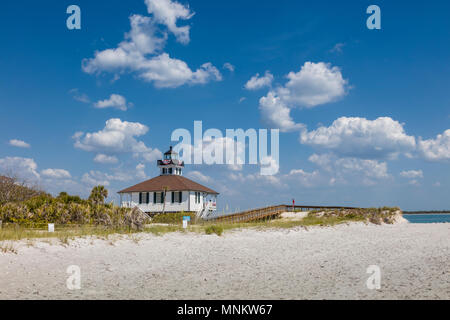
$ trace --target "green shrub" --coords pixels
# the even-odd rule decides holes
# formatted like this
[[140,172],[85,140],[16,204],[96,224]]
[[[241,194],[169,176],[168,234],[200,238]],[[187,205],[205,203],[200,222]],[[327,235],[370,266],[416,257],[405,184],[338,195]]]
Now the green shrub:
[[205,233],[209,235],[214,233],[218,235],[219,236],[221,236],[223,232],[223,227],[216,225],[212,225],[205,228]]
[[62,193],[55,198],[47,194],[41,194],[25,201],[21,202],[10,202],[0,205],[0,220],[6,224],[14,224],[26,227],[44,227],[49,223],[54,223],[58,225],[77,224],[83,225],[88,224],[103,226],[110,228],[115,228],[142,229],[146,222],[149,222],[149,217],[137,209],[121,208],[112,204],[107,204],[97,203],[81,199],[77,196],[71,196],[66,193]]
[[193,213],[177,212],[175,213],[169,213],[159,214],[155,215],[152,219],[152,222],[157,223],[179,224],[182,224],[183,217],[185,216],[189,216],[191,217],[191,221],[189,222],[194,223],[197,216]]

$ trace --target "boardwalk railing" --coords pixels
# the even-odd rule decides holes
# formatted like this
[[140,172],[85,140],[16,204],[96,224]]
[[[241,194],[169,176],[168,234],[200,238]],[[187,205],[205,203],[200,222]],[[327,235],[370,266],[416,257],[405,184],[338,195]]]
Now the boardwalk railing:
[[232,214],[219,216],[209,218],[205,219],[209,221],[226,222],[233,223],[254,221],[259,220],[270,217],[274,217],[279,215],[284,212],[303,211],[307,211],[321,209],[336,209],[340,210],[345,209],[358,209],[355,207],[329,206],[319,206],[279,205],[275,205],[277,206],[272,206],[254,209],[244,211]]

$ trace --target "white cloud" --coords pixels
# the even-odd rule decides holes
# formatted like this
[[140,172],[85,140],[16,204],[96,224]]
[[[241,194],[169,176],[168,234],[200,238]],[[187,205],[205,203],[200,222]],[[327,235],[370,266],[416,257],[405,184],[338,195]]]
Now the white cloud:
[[73,99],[80,102],[85,103],[90,103],[90,99],[89,98],[86,94],[82,93],[80,93],[78,88],[74,88],[69,91],[70,94],[72,94]]
[[286,177],[288,179],[292,179],[297,183],[300,185],[307,187],[312,187],[321,184],[323,179],[322,178],[319,171],[317,170],[312,171],[314,172],[307,172],[302,169],[292,169]]
[[40,175],[37,170],[37,165],[35,161],[30,158],[16,157],[7,157],[3,158],[0,158],[0,171],[4,174],[8,174],[17,175],[19,178],[29,180],[35,180],[40,178]]
[[70,179],[71,177],[71,175],[69,171],[62,169],[46,169],[41,171],[42,176],[47,178],[60,179]]
[[109,186],[110,182],[104,174],[98,172],[92,171],[89,173],[85,173],[82,177],[81,181],[90,187],[96,186],[98,185]]
[[134,176],[127,173],[121,172],[117,172],[113,174],[104,173],[100,171],[91,170],[82,176],[81,181],[90,187],[98,185],[110,186],[111,181],[118,181],[125,182],[131,180]]
[[299,130],[305,126],[299,123],[295,123],[290,114],[290,109],[275,93],[271,91],[264,97],[260,98],[259,103],[259,107],[263,121],[269,126],[273,128],[279,128],[283,132]]
[[162,158],[162,154],[159,150],[155,148],[155,149],[148,148],[144,151],[140,153],[135,153],[134,156],[135,158],[139,158],[140,157],[145,161],[150,163]]
[[350,182],[356,184],[372,185],[381,180],[389,178],[390,176],[388,172],[387,163],[374,160],[368,160],[349,157],[343,158],[339,158],[335,155],[330,153],[326,154],[314,154],[309,157],[309,161],[315,164],[329,175],[329,180],[332,184],[337,183],[346,184]]
[[105,164],[113,164],[118,162],[118,158],[115,156],[110,156],[103,154],[97,154],[94,159],[95,162]]
[[450,161],[450,128],[441,134],[438,134],[436,138],[434,139],[423,140],[419,137],[418,145],[418,149],[420,154],[426,159],[430,161]]
[[335,53],[341,53],[343,52],[343,48],[345,45],[345,43],[337,43],[330,51],[330,52]]
[[283,86],[269,91],[268,94],[260,99],[260,108],[263,121],[269,125],[278,128],[282,131],[290,131],[302,129],[303,125],[299,123],[295,123],[290,114],[291,109],[297,107],[302,107],[311,108],[323,104],[333,102],[343,97],[347,93],[348,87],[348,81],[344,79],[339,68],[323,62],[316,63],[310,62],[306,62],[297,73],[291,71],[287,76],[288,82]]
[[147,176],[145,172],[145,164],[141,163],[139,163],[136,167],[136,177],[142,179],[146,179],[147,177]]
[[253,188],[272,186],[279,188],[287,187],[278,176],[274,175],[262,175],[258,173],[249,174],[245,174],[238,172],[240,173],[230,173],[229,176],[230,180],[239,182],[247,184],[250,183],[254,183]]
[[273,79],[273,75],[269,72],[271,71],[266,71],[264,75],[260,77],[259,73],[251,77],[245,85],[244,87],[248,90],[256,90],[260,89],[264,87],[270,87],[272,83]]
[[413,179],[418,178],[423,178],[423,171],[421,170],[410,170],[408,171],[404,171],[400,172],[400,176],[404,177],[405,178],[409,178]]
[[156,155],[161,156],[161,152],[157,149],[153,149],[148,147],[141,141],[136,140],[136,137],[142,136],[148,132],[148,127],[138,122],[133,122],[123,121],[117,118],[113,118],[106,121],[105,127],[100,131],[89,133],[78,132],[74,134],[73,138],[75,141],[74,145],[75,147],[86,151],[110,154],[131,152],[137,157],[143,157],[144,159],[156,157]]
[[405,153],[415,149],[415,137],[406,135],[402,124],[388,117],[381,117],[374,120],[368,120],[364,118],[352,117],[341,117],[334,121],[331,126],[327,127],[323,126],[315,130],[309,132],[305,130],[300,133],[300,142],[315,148],[326,149],[332,151],[338,155],[362,158],[394,158],[400,153]]
[[177,27],[177,19],[188,20],[195,14],[187,7],[183,5],[176,1],[166,0],[145,0],[149,14],[153,14],[154,19],[159,23],[165,25],[176,37],[179,42],[184,43],[188,43],[190,40],[189,33],[190,27],[188,26]]
[[145,54],[155,54],[161,51],[165,44],[167,36],[165,33],[158,33],[157,28],[149,17],[138,15],[131,15],[130,19],[131,31],[125,34],[125,40],[120,43],[117,48],[100,51],[95,52],[94,58],[88,59],[84,59],[82,65],[83,71],[90,74],[105,71],[113,72],[122,71],[125,69],[136,70],[146,61]]
[[218,69],[208,62],[201,65],[195,72],[182,60],[171,58],[168,53],[163,52],[167,39],[167,32],[161,29],[158,24],[163,24],[176,36],[177,40],[183,43],[189,43],[189,26],[177,27],[177,19],[189,19],[192,15],[188,8],[176,2],[168,0],[147,0],[148,12],[154,15],[150,17],[135,14],[130,17],[131,30],[125,36],[124,41],[120,42],[116,48],[108,49],[101,51],[96,51],[93,58],[83,60],[82,65],[83,71],[90,74],[105,72],[113,72],[118,79],[119,74],[127,72],[137,72],[138,76],[145,81],[151,82],[158,88],[172,88],[187,84],[201,84],[211,81],[220,81],[222,77]]
[[130,102],[127,103],[126,98],[121,95],[117,94],[111,94],[109,98],[104,100],[100,100],[93,105],[97,108],[108,108],[110,107],[118,109],[124,111],[126,111],[129,106],[130,108],[133,104]]
[[235,66],[228,62],[226,62],[223,66],[223,68],[229,70],[230,72],[234,72],[235,70]]
[[15,139],[11,139],[9,142],[10,145],[13,146],[23,148],[29,148],[30,146],[31,145],[22,140]]
[[203,84],[212,80],[219,81],[223,79],[219,71],[210,63],[206,63],[202,65],[194,73],[183,60],[170,58],[166,52],[160,55],[145,61],[145,62],[140,69],[140,77],[146,81],[152,82],[153,80],[155,86],[159,88],[174,88],[186,84]]
[[335,101],[342,97],[346,94],[348,81],[344,79],[339,68],[323,62],[316,63],[310,62],[306,62],[298,73],[291,72],[287,75],[288,81],[285,86],[278,89],[278,95],[287,103],[296,106],[311,108],[323,104]]
[[199,181],[205,183],[211,182],[211,178],[210,177],[205,175],[198,171],[189,171],[187,175],[189,177],[194,180]]

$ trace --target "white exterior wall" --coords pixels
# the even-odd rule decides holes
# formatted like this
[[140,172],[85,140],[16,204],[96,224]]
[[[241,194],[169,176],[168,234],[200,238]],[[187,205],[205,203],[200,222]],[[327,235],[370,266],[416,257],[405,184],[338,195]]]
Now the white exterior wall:
[[201,192],[200,203],[195,203],[195,193],[194,191],[190,191],[190,206],[191,210],[189,211],[194,211],[196,212],[203,209],[203,206],[204,194],[202,193]]
[[[165,206],[165,212],[193,211],[199,211],[202,207],[202,200],[200,204],[195,204],[195,197],[194,192],[189,192],[190,196],[188,198],[188,191],[182,191],[182,203],[172,203],[171,200],[172,198],[171,191],[166,193]],[[139,204],[139,192],[134,192],[132,193],[123,193],[121,207],[139,207],[142,211],[147,212],[162,212],[163,208],[163,203],[153,203],[153,192],[149,192],[149,203]],[[191,209],[189,206],[189,201],[190,199]]]

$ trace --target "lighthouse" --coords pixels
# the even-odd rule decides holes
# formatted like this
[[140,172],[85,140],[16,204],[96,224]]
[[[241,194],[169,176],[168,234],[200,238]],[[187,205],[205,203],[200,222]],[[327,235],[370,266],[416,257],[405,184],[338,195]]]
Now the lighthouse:
[[179,160],[178,157],[178,153],[172,150],[174,149],[170,145],[170,149],[166,152],[165,151],[164,156],[162,160],[157,160],[157,164],[160,169],[161,175],[182,175],[182,170],[184,167],[184,162]]
[[156,214],[164,212],[189,212],[194,213],[201,218],[205,218],[214,213],[217,207],[217,197],[219,193],[211,189],[183,176],[184,162],[179,159],[179,155],[170,147],[168,151],[164,153],[163,159],[157,160],[157,165],[160,170],[160,175],[122,190],[118,192],[120,196],[120,206],[131,208],[137,207],[144,212]]

